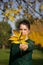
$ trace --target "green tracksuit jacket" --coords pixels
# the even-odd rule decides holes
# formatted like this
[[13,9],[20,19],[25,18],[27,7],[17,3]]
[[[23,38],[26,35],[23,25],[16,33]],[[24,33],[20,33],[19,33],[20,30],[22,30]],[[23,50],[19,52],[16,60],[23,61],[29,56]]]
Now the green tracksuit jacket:
[[29,39],[25,41],[28,42],[28,49],[25,51],[20,50],[19,45],[20,44],[11,44],[11,49],[10,54],[9,65],[32,65],[32,54],[34,47],[34,42],[32,40]]

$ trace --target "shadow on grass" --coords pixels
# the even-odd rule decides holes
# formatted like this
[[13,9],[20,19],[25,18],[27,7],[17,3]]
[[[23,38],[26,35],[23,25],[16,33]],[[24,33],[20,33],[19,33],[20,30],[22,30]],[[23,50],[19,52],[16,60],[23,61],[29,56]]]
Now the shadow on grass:
[[0,65],[8,65],[9,63],[9,61],[7,60],[0,60]]
[[[43,59],[33,59],[32,62],[33,60],[33,65],[43,65]],[[8,65],[9,61],[10,60],[0,60],[0,65]]]
[[43,65],[43,59],[34,59],[32,60],[33,64],[34,65]]

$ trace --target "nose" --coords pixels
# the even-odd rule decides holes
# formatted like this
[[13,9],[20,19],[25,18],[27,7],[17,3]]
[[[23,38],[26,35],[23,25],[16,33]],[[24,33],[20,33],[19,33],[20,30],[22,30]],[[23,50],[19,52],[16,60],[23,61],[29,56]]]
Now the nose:
[[26,34],[25,33],[24,30],[21,31],[22,35]]

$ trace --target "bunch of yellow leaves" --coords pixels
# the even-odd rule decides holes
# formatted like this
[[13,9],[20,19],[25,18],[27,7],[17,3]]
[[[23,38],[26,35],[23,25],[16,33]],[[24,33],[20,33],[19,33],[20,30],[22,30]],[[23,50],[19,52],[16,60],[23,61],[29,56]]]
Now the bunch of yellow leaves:
[[23,44],[27,44],[27,42],[25,40],[26,36],[24,34],[22,37],[21,32],[19,32],[15,30],[13,30],[14,36],[12,36],[8,39],[12,41],[12,43],[18,44],[22,43]]
[[15,20],[14,15],[16,15],[17,16],[20,12],[22,10],[14,9],[6,9],[5,13],[4,11],[3,13],[5,17],[6,17],[13,22]]

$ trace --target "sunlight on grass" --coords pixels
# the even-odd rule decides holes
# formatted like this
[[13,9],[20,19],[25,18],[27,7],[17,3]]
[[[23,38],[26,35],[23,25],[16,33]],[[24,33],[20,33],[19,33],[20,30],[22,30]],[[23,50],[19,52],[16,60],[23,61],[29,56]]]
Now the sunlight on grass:
[[32,57],[34,58],[32,59],[43,59],[43,52],[38,50],[34,50],[33,53]]

